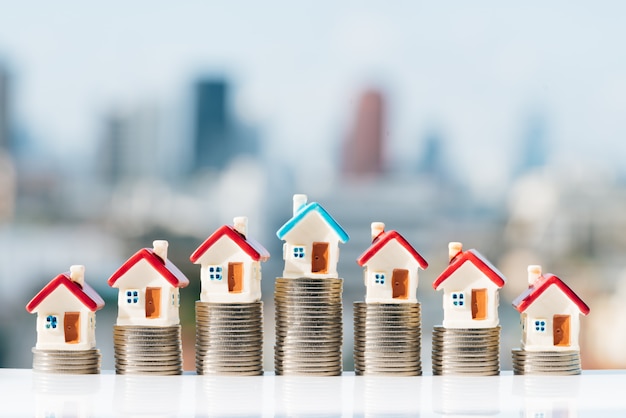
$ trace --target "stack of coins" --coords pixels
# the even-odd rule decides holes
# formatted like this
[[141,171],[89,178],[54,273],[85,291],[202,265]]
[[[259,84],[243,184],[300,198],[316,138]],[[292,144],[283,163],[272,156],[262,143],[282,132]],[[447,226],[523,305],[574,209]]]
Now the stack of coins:
[[499,375],[499,350],[500,326],[493,328],[459,329],[447,328],[436,325],[433,330],[432,353],[433,375],[463,375],[486,376]]
[[275,348],[275,371],[277,375],[339,376],[342,370],[342,278],[277,278],[275,292],[276,343]]
[[115,368],[117,374],[140,374],[177,375],[182,374],[182,354],[181,329],[180,325],[161,327],[131,326],[116,326],[114,328],[114,336]]
[[100,371],[100,363],[101,357],[99,349],[79,350],[44,350],[33,348],[33,370],[39,372],[67,374],[98,374]]
[[250,303],[235,304],[219,303],[212,303],[196,301],[196,369],[198,374],[241,375],[261,375],[263,371],[262,347],[263,339],[263,303],[259,301]]
[[390,375],[417,376],[422,374],[421,361],[421,312],[420,303],[385,304],[354,302],[354,362],[356,375]]
[[580,355],[579,351],[527,351],[520,349],[512,349],[514,375],[576,375],[581,374],[581,368]]

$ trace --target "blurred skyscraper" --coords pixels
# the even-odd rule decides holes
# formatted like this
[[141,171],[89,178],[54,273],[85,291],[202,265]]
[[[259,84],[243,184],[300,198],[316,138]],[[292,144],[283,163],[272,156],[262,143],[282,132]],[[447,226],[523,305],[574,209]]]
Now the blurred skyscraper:
[[383,160],[385,120],[385,101],[382,93],[374,88],[364,92],[359,101],[353,129],[344,145],[342,167],[342,172],[349,176],[376,176],[383,173]]
[[12,154],[12,148],[10,120],[10,81],[9,74],[5,67],[0,62],[0,222],[12,217],[14,213],[16,193],[16,177]]
[[9,137],[10,133],[9,122],[9,74],[5,67],[0,62],[0,149],[7,151],[10,151],[11,146]]
[[193,167],[194,172],[206,169],[211,169],[220,171],[227,167],[234,157],[241,154],[258,155],[258,150],[257,140],[255,131],[241,126],[233,115],[231,107],[231,87],[225,79],[201,79],[194,85],[194,94]]
[[134,107],[129,111],[117,109],[106,116],[104,122],[104,136],[99,154],[97,158],[101,169],[101,174],[105,183],[116,184],[123,180],[132,180],[163,177],[163,159],[161,155],[164,144],[164,136],[161,126],[161,114],[157,106],[153,104]]
[[124,121],[120,115],[113,113],[107,116],[104,121],[104,142],[102,146],[99,160],[102,173],[102,177],[105,183],[110,184],[114,184],[118,183],[122,176],[122,142],[124,127]]
[[548,140],[545,115],[534,111],[528,118],[524,127],[521,143],[521,148],[518,161],[516,161],[517,167],[515,175],[518,176],[536,168],[544,167],[548,160],[548,153],[547,138]]
[[443,182],[448,179],[448,174],[446,169],[446,165],[444,149],[444,142],[439,132],[435,131],[432,131],[427,134],[425,138],[421,156],[419,160],[418,169],[418,174],[427,176],[432,180]]

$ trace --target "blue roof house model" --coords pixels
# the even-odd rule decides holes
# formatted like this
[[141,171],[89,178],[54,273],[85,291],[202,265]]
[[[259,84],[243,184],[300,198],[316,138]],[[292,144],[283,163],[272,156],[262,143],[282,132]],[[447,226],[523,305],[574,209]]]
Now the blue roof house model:
[[293,196],[293,217],[284,224],[277,232],[278,238],[285,241],[283,248],[283,258],[285,262],[283,277],[288,278],[313,277],[330,278],[337,278],[338,276],[336,268],[339,256],[338,242],[344,243],[349,240],[349,236],[341,227],[318,202],[307,203],[307,195],[297,194]]

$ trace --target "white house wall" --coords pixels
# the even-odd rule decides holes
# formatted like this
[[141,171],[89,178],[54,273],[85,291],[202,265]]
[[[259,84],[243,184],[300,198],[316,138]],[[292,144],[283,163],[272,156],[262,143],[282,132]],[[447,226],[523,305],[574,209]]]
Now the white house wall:
[[[568,351],[580,349],[578,340],[580,329],[580,312],[577,306],[555,285],[551,285],[527,308],[522,317],[525,318],[522,334],[522,347],[528,351]],[[553,336],[553,315],[570,315],[570,346],[555,346]],[[535,320],[546,320],[546,326],[545,332],[539,332],[535,330]]]
[[[285,262],[285,267],[283,273],[283,277],[288,278],[313,277],[328,278],[338,278],[337,265],[339,257],[339,238],[337,234],[317,212],[313,211],[308,214],[284,236],[285,243],[283,247],[283,258]],[[329,246],[327,273],[323,274],[312,272],[312,244],[315,242],[327,242]],[[293,257],[293,246],[301,246],[305,247],[305,257],[297,259]]]
[[[479,269],[470,261],[466,261],[463,265],[458,268],[454,273],[443,282],[442,286],[444,291],[443,298],[444,317],[443,324],[444,328],[492,328],[498,326],[499,322],[498,313],[499,298],[498,293],[498,286],[492,281]],[[487,312],[486,319],[480,320],[476,320],[472,319],[471,301],[471,293],[472,289],[487,289]],[[454,292],[464,292],[466,302],[463,307],[454,306],[451,295]]]
[[[143,326],[171,326],[180,324],[179,315],[179,302],[180,300],[179,289],[173,286],[158,273],[147,261],[142,259],[115,282],[114,287],[119,288],[118,299],[118,312],[117,325],[128,326],[140,325]],[[161,314],[159,318],[146,318],[145,309],[146,287],[161,288]],[[136,304],[127,304],[126,290],[137,290],[139,294],[139,302]]]
[[[365,266],[364,273],[364,280],[367,288],[366,299],[366,303],[413,303],[417,302],[416,292],[418,285],[418,273],[419,265],[415,259],[408,252],[408,251],[395,240],[391,240],[373,256],[368,261]],[[408,270],[409,275],[408,288],[408,299],[393,299],[392,281],[393,269],[403,269]],[[375,282],[375,274],[379,272],[385,273],[385,284],[379,284]]]
[[[261,263],[254,260],[234,242],[226,236],[223,236],[215,242],[198,260],[201,264],[201,293],[200,298],[202,302],[223,303],[250,303],[260,300],[261,296],[261,288],[260,284],[261,276]],[[240,293],[230,293],[228,289],[228,265],[231,263],[243,263],[243,291]],[[209,266],[221,266],[223,275],[222,281],[210,280],[209,273]]]
[[[37,339],[36,348],[44,350],[87,350],[96,347],[95,332],[95,314],[83,305],[66,287],[61,285],[50,294],[35,308],[33,312],[37,313]],[[77,343],[65,343],[64,318],[66,312],[80,312],[79,334],[81,340]],[[57,315],[57,329],[46,329],[46,319],[48,315]]]

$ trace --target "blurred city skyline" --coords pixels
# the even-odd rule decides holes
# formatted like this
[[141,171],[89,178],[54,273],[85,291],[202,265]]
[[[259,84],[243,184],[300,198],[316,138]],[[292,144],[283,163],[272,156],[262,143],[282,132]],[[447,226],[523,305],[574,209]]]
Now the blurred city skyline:
[[[486,197],[505,190],[528,119],[539,113],[546,123],[546,161],[559,167],[594,166],[624,174],[620,163],[626,151],[619,138],[626,135],[621,116],[626,94],[626,61],[615,54],[625,31],[616,10],[626,10],[622,4],[592,9],[583,3],[560,2],[547,5],[535,1],[514,7],[491,1],[475,4],[416,4],[409,2],[386,6],[375,3],[337,5],[331,2],[295,6],[284,1],[245,6],[197,2],[181,7],[162,3],[89,6],[69,1],[63,11],[51,5],[12,4],[0,18],[0,57],[12,75],[14,127],[20,139],[28,139],[33,153],[62,158],[72,155],[77,165],[94,160],[103,117],[111,110],[154,106],[176,126],[188,126],[193,80],[210,75],[229,79],[233,86],[233,110],[243,122],[260,126],[264,136],[263,148],[271,160],[295,166],[308,177],[323,162],[336,169],[336,156],[350,127],[351,111],[363,89],[373,86],[385,92],[389,106],[385,163],[403,170],[419,158],[424,146],[424,137],[434,130],[446,140],[450,163],[469,186]],[[310,157],[301,162],[300,150]]]

